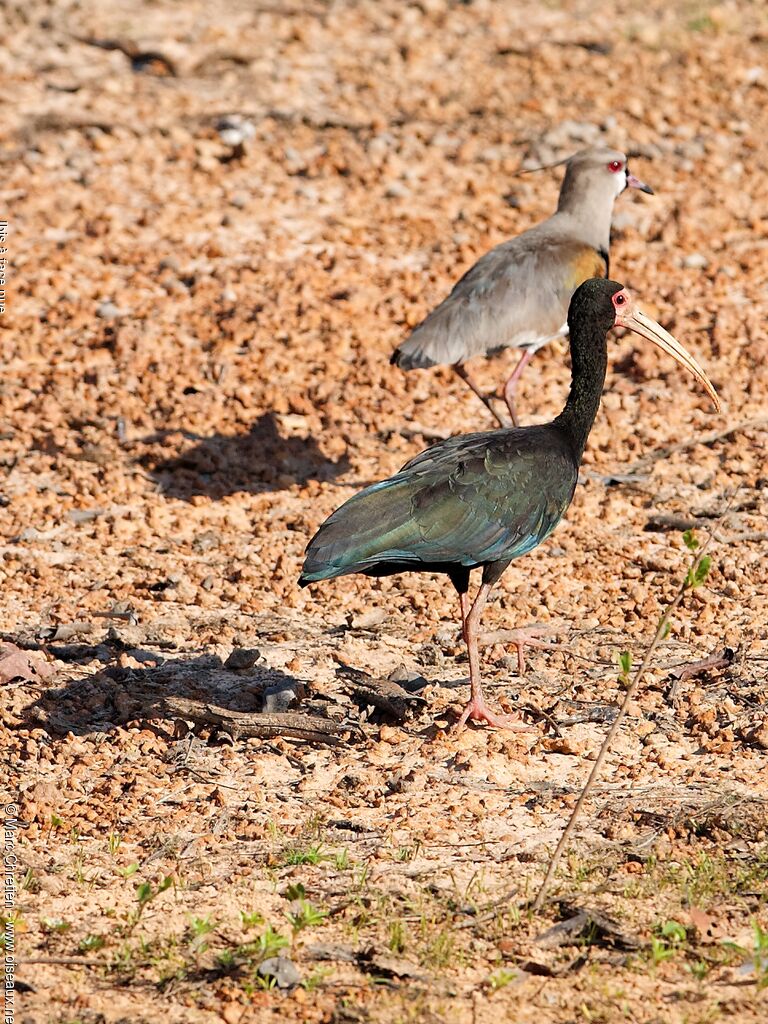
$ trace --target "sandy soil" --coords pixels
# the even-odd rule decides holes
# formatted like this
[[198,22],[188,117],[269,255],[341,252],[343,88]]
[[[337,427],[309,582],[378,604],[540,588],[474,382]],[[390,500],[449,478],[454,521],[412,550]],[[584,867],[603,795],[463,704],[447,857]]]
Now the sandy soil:
[[[0,196],[9,221],[7,311],[0,318],[0,609],[4,792],[19,804],[18,1020],[25,1022],[492,1022],[704,1022],[765,1020],[768,944],[766,812],[768,597],[765,577],[768,309],[768,13],[763,3],[495,2],[41,2],[4,7]],[[451,731],[468,676],[449,584],[434,578],[348,579],[300,592],[295,583],[305,543],[320,520],[359,486],[389,473],[439,435],[490,426],[484,410],[446,369],[406,375],[388,365],[389,352],[483,250],[546,216],[556,200],[559,170],[517,176],[596,140],[627,149],[657,196],[622,195],[616,206],[612,268],[705,364],[724,401],[722,415],[675,365],[628,337],[615,340],[604,402],[586,452],[584,479],[565,522],[538,551],[510,567],[486,616],[488,630],[549,623],[557,648],[532,651],[524,678],[502,636],[482,655],[494,701],[529,708],[533,732]],[[714,533],[710,579],[686,600],[623,729],[540,914],[527,910],[622,694],[617,653],[641,655],[688,567],[684,528]],[[290,712],[323,719],[327,741],[207,727],[181,699],[246,714]],[[523,381],[519,405],[529,423],[548,419],[561,407],[569,380],[566,355],[552,348],[539,354]],[[502,382],[511,354],[476,365],[487,386]],[[680,674],[685,667],[728,649],[718,667]],[[242,146],[217,124],[239,114]]]

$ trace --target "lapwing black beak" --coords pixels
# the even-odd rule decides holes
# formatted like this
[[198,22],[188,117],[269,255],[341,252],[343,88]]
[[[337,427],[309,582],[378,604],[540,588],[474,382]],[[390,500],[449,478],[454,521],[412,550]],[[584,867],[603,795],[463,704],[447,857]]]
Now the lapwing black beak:
[[635,188],[648,194],[654,195],[654,192],[652,188],[632,174],[627,169],[626,185],[631,188]]

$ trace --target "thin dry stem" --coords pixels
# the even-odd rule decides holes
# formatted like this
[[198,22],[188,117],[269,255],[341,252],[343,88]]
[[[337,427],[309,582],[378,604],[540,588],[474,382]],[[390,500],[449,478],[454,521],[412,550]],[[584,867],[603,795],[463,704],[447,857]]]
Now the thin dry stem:
[[704,543],[696,553],[676,594],[659,621],[654,635],[641,663],[628,687],[615,719],[607,733],[588,778],[551,858],[544,880],[532,905],[534,911],[540,910],[548,888],[569,838],[573,831],[584,804],[594,785],[616,734],[648,668],[654,652],[665,635],[671,618],[687,591],[695,587],[694,575],[714,537],[718,527],[730,509],[734,495],[710,531]]

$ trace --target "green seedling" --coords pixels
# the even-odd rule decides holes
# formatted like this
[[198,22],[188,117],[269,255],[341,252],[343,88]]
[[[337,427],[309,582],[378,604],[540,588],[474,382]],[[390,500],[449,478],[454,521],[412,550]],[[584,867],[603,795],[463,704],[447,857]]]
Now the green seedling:
[[768,988],[768,929],[763,929],[758,921],[755,919],[752,923],[754,942],[753,946],[754,952],[754,962],[758,988],[760,990]]
[[348,870],[350,866],[349,854],[347,849],[345,848],[336,854],[334,860],[334,865],[337,871],[341,871]]
[[151,882],[140,883],[137,887],[136,896],[139,906],[142,910],[145,906],[163,892],[170,888],[173,883],[172,876],[166,876],[161,880],[156,889],[153,889]]
[[19,885],[19,890],[34,893],[39,890],[39,884],[32,868],[28,868],[24,876]]
[[407,944],[406,939],[407,932],[405,922],[401,919],[396,919],[390,923],[389,934],[388,947],[392,952],[401,953],[405,950]]
[[276,955],[282,949],[290,945],[289,941],[286,937],[272,929],[271,925],[268,924],[265,930],[259,937],[255,944],[249,944],[254,946],[259,962]]
[[206,936],[215,930],[216,924],[208,917],[203,918],[191,917],[189,926],[190,940],[190,945],[195,954],[201,954],[207,950],[208,944],[205,940]]
[[692,976],[698,981],[703,981],[707,976],[711,968],[707,962],[702,960],[698,960],[687,965]]
[[219,951],[216,955],[216,962],[221,969],[228,972],[234,968],[236,961],[236,953],[231,949],[226,949]]
[[[59,934],[63,934],[69,931],[72,927],[72,923],[56,918],[43,918],[41,921],[41,926],[44,933],[49,934],[54,933]],[[2,920],[3,926],[5,925],[5,919]]]
[[689,551],[694,552],[700,547],[700,543],[695,534],[695,530],[689,529],[683,533],[683,540]]
[[687,582],[689,589],[695,589],[701,586],[706,580],[709,574],[711,567],[711,558],[707,555],[702,555],[700,559],[688,570]]
[[161,894],[173,885],[173,880],[172,876],[165,876],[154,889],[150,882],[143,882],[136,887],[136,895],[137,907],[129,916],[127,924],[127,931],[129,935],[139,922],[147,906]]
[[[760,991],[768,987],[768,929],[763,929],[758,920],[752,920],[753,944],[752,954],[742,969],[747,970],[751,967],[754,972],[757,986]],[[726,942],[723,946],[743,956],[749,955],[749,951],[743,947],[733,942]]]
[[656,934],[652,937],[650,950],[651,958],[654,967],[671,958],[684,946],[687,936],[685,926],[674,920],[668,920],[661,925]]
[[500,968],[487,978],[487,983],[491,991],[497,991],[505,987],[516,979],[518,972],[504,968]]
[[395,854],[395,859],[400,862],[411,862],[419,853],[422,845],[418,842],[412,846],[403,846],[399,847]]
[[318,967],[300,983],[306,991],[311,992],[321,986],[324,982],[332,973],[331,967]]
[[630,651],[623,651],[618,656],[620,675],[620,682],[623,688],[627,688],[630,683],[630,675],[632,667],[632,656]]
[[257,974],[254,978],[254,984],[259,990],[270,991],[276,987],[277,979],[272,976],[263,976]]
[[283,863],[285,866],[298,865],[315,865],[328,858],[321,852],[322,846],[321,842],[303,849],[296,847],[288,848],[283,855]]
[[296,905],[296,910],[286,913],[286,917],[292,928],[294,935],[297,934],[305,928],[315,926],[321,923],[327,916],[327,912],[323,911],[316,907],[307,899],[301,898],[295,901]]

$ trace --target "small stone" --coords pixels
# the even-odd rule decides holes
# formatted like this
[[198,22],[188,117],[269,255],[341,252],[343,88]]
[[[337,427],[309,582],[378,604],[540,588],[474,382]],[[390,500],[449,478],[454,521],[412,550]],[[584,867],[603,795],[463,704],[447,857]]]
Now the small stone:
[[383,623],[388,618],[388,613],[385,608],[375,607],[366,610],[360,614],[353,617],[351,623],[352,627],[356,629],[365,629],[369,630]]
[[388,198],[408,198],[411,194],[411,190],[404,183],[395,181],[389,184],[385,191],[385,196]]
[[301,983],[301,976],[295,965],[289,958],[282,956],[267,958],[259,965],[258,972],[260,976],[267,978],[273,978],[278,988],[285,989],[291,988]]
[[254,666],[261,656],[259,649],[238,648],[234,648],[224,663],[224,667],[232,671],[241,671],[250,669]]
[[414,693],[418,692],[428,685],[428,680],[420,674],[414,671],[409,669],[404,665],[400,665],[389,674],[388,680],[397,683],[410,693]]
[[221,141],[226,145],[232,147],[242,146],[246,142],[253,138],[255,134],[255,127],[251,121],[238,114],[231,114],[220,119],[216,126]]
[[683,266],[688,269],[703,269],[709,266],[709,260],[704,254],[696,252],[688,255],[683,259]]
[[120,308],[111,300],[107,300],[100,303],[95,312],[98,318],[110,320],[119,318],[125,315],[127,311]]
[[221,1011],[221,1015],[226,1024],[238,1024],[242,1018],[245,1008],[240,1004],[236,1002],[230,1002],[224,1006]]
[[749,742],[753,743],[765,750],[768,750],[768,717],[763,722],[747,733],[746,738]]
[[269,687],[264,691],[262,709],[263,713],[285,713],[297,699],[298,695],[297,691],[299,684],[287,681],[277,685]]

